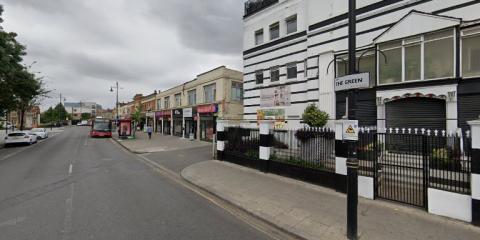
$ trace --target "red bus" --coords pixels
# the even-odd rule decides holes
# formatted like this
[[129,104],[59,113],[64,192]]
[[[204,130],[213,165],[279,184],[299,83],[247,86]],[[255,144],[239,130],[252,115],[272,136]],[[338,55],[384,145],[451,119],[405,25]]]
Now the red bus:
[[91,137],[108,137],[108,138],[112,137],[112,121],[107,119],[97,119],[99,118],[92,120],[92,124],[90,134]]

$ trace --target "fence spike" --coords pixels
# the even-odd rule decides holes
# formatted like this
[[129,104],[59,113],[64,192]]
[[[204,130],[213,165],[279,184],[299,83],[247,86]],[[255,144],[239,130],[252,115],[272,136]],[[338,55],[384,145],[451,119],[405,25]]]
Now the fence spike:
[[408,134],[411,134],[412,129],[410,128],[408,128]]
[[418,128],[415,128],[414,131],[415,134],[418,134]]
[[427,135],[430,136],[431,134],[431,130],[429,128],[427,131]]
[[424,128],[421,129],[422,135],[425,134],[426,129]]
[[434,130],[434,135],[437,136],[438,136],[438,130]]
[[390,133],[393,133],[393,128],[389,128]]
[[395,128],[395,131],[398,135],[399,131],[399,128]]
[[370,128],[367,128],[367,133],[370,133]]
[[404,128],[402,128],[402,134],[405,134],[406,129]]
[[442,130],[442,136],[445,137],[446,135],[446,131],[444,130]]
[[470,130],[467,130],[466,133],[467,138],[470,138]]

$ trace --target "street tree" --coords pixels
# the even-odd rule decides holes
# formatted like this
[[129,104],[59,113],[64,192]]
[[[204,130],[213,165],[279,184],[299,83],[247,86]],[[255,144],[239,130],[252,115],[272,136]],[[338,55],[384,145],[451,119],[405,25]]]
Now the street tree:
[[140,124],[141,120],[141,109],[140,107],[136,107],[135,111],[132,115],[132,118],[134,122],[134,126],[133,137],[135,137],[136,131],[138,124]]

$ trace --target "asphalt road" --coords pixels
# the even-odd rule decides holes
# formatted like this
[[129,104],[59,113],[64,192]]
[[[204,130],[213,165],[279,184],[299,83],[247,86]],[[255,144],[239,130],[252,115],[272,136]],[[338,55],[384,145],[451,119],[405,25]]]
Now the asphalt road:
[[41,143],[25,148],[16,148],[0,149],[0,239],[80,239],[217,239],[269,239],[266,235],[240,220],[228,212],[155,171],[107,139],[89,139],[87,133],[87,128],[71,128]]

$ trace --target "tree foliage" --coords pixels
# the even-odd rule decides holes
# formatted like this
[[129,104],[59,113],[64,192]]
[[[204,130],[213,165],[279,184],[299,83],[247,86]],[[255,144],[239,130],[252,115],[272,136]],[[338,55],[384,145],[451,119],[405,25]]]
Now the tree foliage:
[[303,121],[308,125],[311,127],[324,127],[329,119],[329,114],[319,109],[315,104],[310,104],[312,105],[307,106],[302,116]]
[[50,107],[47,111],[43,112],[41,116],[41,122],[44,123],[53,123],[62,122],[66,120],[71,118],[70,114],[68,114],[66,110],[62,104],[58,103],[55,107],[55,108]]
[[[23,129],[24,119],[25,112],[31,107],[37,104],[40,98],[45,96],[49,92],[44,89],[44,85],[41,79],[36,77],[33,73],[30,73],[28,68],[22,65],[23,58],[26,54],[26,47],[16,40],[17,34],[13,32],[6,32],[0,25],[0,112],[8,112],[14,110],[20,111],[20,129]],[[0,23],[4,22],[1,16],[3,12],[3,8],[0,4]]]

